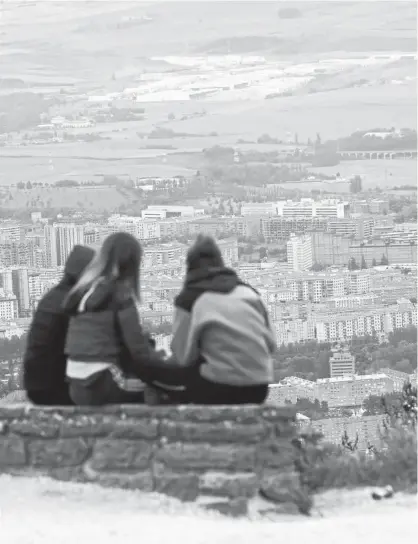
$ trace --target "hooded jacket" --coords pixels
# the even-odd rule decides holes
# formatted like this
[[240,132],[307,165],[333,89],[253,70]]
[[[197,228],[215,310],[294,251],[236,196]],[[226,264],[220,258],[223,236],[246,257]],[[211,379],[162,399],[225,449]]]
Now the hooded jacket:
[[175,300],[175,311],[173,331],[172,351],[175,358],[181,365],[199,365],[200,376],[214,383],[236,386],[248,386],[269,384],[273,379],[273,370],[272,355],[276,347],[274,334],[271,328],[267,311],[260,296],[255,289],[241,281],[233,270],[223,267],[210,267],[188,270],[184,288]]
[[23,378],[25,391],[53,391],[60,390],[65,387],[66,357],[64,353],[64,349],[68,326],[69,318],[63,310],[62,306],[66,296],[94,255],[94,250],[84,246],[75,246],[69,256],[66,263],[63,277],[59,284],[46,293],[37,306],[28,335],[26,349],[23,364]]
[[181,385],[184,381],[185,371],[175,366],[170,374],[170,365],[154,348],[149,336],[143,330],[140,324],[136,300],[131,290],[119,281],[102,279],[90,291],[70,300],[64,307],[70,318],[65,350],[69,361],[68,378],[86,379],[96,372],[108,368],[121,387],[128,388],[127,380],[139,379],[146,383],[157,381],[171,385]]

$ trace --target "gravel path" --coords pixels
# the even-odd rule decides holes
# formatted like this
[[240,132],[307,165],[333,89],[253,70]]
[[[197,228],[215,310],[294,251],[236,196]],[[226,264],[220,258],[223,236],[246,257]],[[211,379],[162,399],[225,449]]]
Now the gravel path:
[[208,513],[194,505],[185,505],[162,496],[129,491],[103,489],[93,485],[83,485],[57,482],[46,478],[16,478],[4,475],[0,479],[0,542],[6,544],[137,544],[141,542],[148,544],[172,543],[191,544],[230,544],[239,538],[239,544],[273,544],[281,542],[335,544],[351,544],[387,542],[411,542],[416,530],[416,497],[399,495],[390,500],[375,502],[370,499],[370,492],[363,490],[351,492],[331,492],[321,496],[316,502],[318,509],[314,518],[284,517],[283,521],[253,520],[235,520]]

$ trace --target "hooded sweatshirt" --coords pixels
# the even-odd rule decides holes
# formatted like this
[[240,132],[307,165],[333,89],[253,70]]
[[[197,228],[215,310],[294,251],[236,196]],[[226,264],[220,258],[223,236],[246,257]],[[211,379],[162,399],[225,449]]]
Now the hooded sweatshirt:
[[272,355],[276,346],[267,311],[257,291],[241,281],[233,270],[223,267],[210,267],[188,271],[184,288],[175,300],[175,311],[173,331],[172,351],[175,358],[181,365],[200,365],[200,376],[214,383],[235,386],[248,386],[270,384],[273,378]]
[[66,387],[65,379],[66,361],[64,349],[69,320],[62,307],[64,299],[94,255],[94,251],[88,247],[76,245],[73,249],[68,258],[65,266],[64,275],[60,283],[51,289],[40,301],[35,312],[28,336],[23,365],[23,377],[25,391],[56,391]]

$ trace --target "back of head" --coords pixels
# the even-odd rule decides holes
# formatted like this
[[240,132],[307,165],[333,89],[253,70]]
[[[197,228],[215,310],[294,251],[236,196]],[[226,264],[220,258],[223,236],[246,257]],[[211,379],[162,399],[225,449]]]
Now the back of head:
[[65,265],[64,272],[64,281],[70,285],[74,285],[77,281],[85,269],[93,259],[95,253],[94,250],[86,246],[76,245],[71,252],[68,257]]
[[187,272],[194,270],[212,268],[220,268],[224,267],[224,263],[221,252],[215,241],[209,236],[199,235],[193,245],[189,250],[187,254]]
[[125,284],[138,296],[139,294],[139,269],[141,261],[141,247],[137,239],[127,233],[119,232],[110,235],[105,240],[101,248],[96,254],[79,279],[71,291],[67,299],[66,304],[67,308],[74,309],[74,305],[78,303],[81,298],[92,286],[97,280],[101,279],[106,280],[107,285],[117,282]]

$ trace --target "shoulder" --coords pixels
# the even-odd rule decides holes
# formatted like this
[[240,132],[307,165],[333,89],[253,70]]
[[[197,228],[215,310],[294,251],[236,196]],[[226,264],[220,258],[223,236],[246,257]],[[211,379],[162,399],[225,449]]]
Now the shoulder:
[[116,284],[115,289],[113,295],[113,301],[118,310],[125,309],[136,305],[136,299],[134,294],[132,290],[127,286],[123,284]]
[[56,286],[46,293],[44,295],[39,302],[37,306],[35,314],[44,312],[58,314],[64,313],[63,307],[63,303],[68,292],[58,286]]

